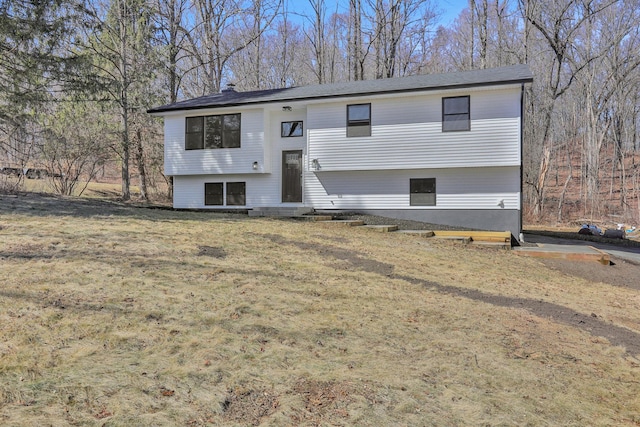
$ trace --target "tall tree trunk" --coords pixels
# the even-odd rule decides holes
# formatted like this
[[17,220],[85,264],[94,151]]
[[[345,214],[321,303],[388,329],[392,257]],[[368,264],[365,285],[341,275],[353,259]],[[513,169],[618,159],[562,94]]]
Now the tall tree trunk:
[[120,33],[121,51],[119,56],[120,60],[121,86],[121,97],[120,101],[121,107],[122,129],[121,154],[122,165],[121,169],[122,189],[122,200],[130,200],[129,151],[130,147],[129,134],[129,110],[128,91],[129,87],[128,62],[128,34],[127,17],[128,13],[126,0],[120,0],[120,5],[119,9],[120,13],[119,22]]
[[362,39],[361,16],[361,0],[350,0],[350,24],[349,28],[350,40],[349,46],[350,50],[348,58],[352,75],[352,80],[358,81],[364,79],[364,74],[362,56]]
[[148,199],[147,179],[146,168],[142,138],[141,128],[136,130],[136,160],[139,174],[140,196],[142,200],[147,201]]

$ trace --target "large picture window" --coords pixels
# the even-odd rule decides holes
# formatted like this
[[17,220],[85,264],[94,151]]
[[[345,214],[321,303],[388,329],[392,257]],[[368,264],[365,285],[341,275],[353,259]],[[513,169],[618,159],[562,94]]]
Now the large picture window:
[[419,178],[417,179],[410,179],[410,206],[436,206],[436,178]]
[[186,120],[185,150],[229,148],[240,148],[241,114],[227,114],[225,115],[215,115],[209,116],[187,117]]
[[371,136],[371,104],[354,104],[350,105],[347,105],[347,137],[354,137]]
[[470,96],[460,96],[458,97],[450,97],[442,99],[442,131],[445,132],[466,131],[470,130]]

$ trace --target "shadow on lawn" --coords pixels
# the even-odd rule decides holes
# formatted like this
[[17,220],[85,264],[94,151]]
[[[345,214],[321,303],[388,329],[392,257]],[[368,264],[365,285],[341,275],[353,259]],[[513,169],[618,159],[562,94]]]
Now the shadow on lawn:
[[262,236],[279,244],[291,245],[307,251],[312,250],[325,257],[332,257],[338,260],[349,263],[354,269],[379,274],[389,278],[400,280],[448,295],[464,297],[471,300],[506,308],[523,308],[537,316],[574,327],[585,331],[592,335],[606,338],[613,345],[624,346],[629,354],[640,355],[640,334],[625,328],[608,323],[600,319],[596,314],[586,315],[564,306],[541,300],[503,296],[485,293],[478,290],[440,284],[435,282],[409,276],[395,274],[393,265],[370,259],[353,251],[329,245],[313,244],[296,241],[288,240],[281,236],[268,234]]
[[[101,199],[77,197],[69,197],[51,194],[37,193],[21,193],[16,195],[0,194],[0,214],[19,214],[44,217],[49,216],[66,216],[86,218],[101,216],[108,216],[127,217],[139,219],[162,220],[186,220],[200,218],[204,215],[221,216],[219,212],[206,211],[200,210],[178,211],[168,206],[147,204],[131,202],[127,203],[113,199]],[[226,212],[225,216],[234,219],[247,219],[246,215]]]
[[568,325],[586,331],[592,335],[607,338],[611,344],[624,346],[628,354],[640,355],[640,334],[634,332],[625,328],[611,324],[599,319],[596,314],[586,315],[564,306],[545,301],[496,295],[484,293],[478,290],[443,285],[433,282],[408,276],[394,275],[394,278],[404,280],[410,283],[423,286],[445,294],[464,297],[473,300],[497,306],[511,308],[523,308],[537,316]]
[[[464,297],[472,300],[507,308],[524,308],[537,316],[550,319],[585,331],[593,335],[606,338],[614,345],[624,346],[629,354],[640,355],[640,334],[634,332],[625,328],[610,324],[598,318],[596,314],[587,315],[563,306],[545,301],[488,294],[477,290],[443,285],[423,279],[395,274],[393,265],[368,258],[361,254],[335,246],[289,240],[279,235],[259,235],[278,244],[294,246],[306,251],[314,251],[324,257],[347,263],[354,269],[378,274],[388,278],[401,280],[446,294]],[[155,220],[181,220],[194,219],[193,213],[170,210],[147,209],[143,206],[129,205],[113,201],[95,199],[69,198],[53,195],[24,193],[14,197],[0,194],[0,213],[18,213],[39,216],[65,216],[88,217],[110,215]],[[103,306],[86,305],[78,304],[81,308],[89,310],[103,310]],[[19,256],[26,257],[30,254],[0,254],[0,256]],[[19,293],[3,295],[9,297],[27,297]],[[230,214],[232,218],[243,219],[248,217],[242,215]],[[345,268],[339,264],[335,268]]]

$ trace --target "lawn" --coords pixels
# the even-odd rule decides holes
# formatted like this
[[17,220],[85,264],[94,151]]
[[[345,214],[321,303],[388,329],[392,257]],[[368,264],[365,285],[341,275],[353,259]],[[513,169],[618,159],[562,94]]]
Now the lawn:
[[513,425],[640,425],[640,289],[597,282],[551,269],[536,259],[518,257],[508,251],[475,248],[413,236],[377,232],[303,221],[249,218],[245,215],[174,211],[123,206],[108,201],[30,195],[0,196],[0,425],[52,425],[147,426],[168,425],[292,425],[420,426]]

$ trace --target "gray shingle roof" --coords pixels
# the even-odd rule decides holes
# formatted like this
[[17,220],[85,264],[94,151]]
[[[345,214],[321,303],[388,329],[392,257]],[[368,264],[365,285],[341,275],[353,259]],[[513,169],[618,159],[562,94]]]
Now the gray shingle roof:
[[406,77],[338,83],[244,92],[222,92],[149,109],[148,113],[159,113],[173,111],[235,106],[276,102],[280,102],[367,95],[399,92],[422,91],[515,83],[527,83],[532,82],[533,76],[527,64],[487,69],[439,74],[410,76]]

